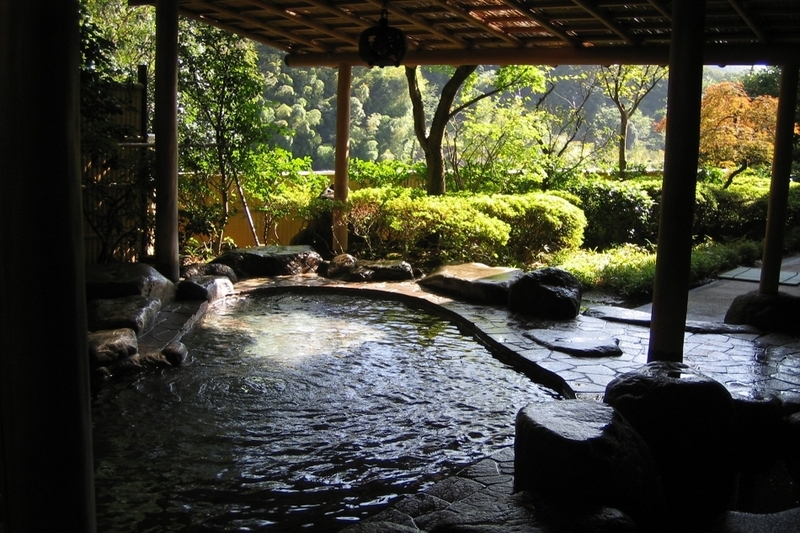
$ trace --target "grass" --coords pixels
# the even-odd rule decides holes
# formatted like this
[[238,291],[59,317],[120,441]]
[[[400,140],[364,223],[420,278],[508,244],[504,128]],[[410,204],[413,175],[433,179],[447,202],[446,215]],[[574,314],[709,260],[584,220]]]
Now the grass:
[[[606,292],[629,300],[642,300],[652,297],[656,263],[656,251],[654,246],[645,247],[628,244],[602,251],[573,250],[553,255],[549,265],[559,267],[570,272],[580,280],[585,290],[594,290]],[[737,241],[729,243],[706,242],[695,246],[692,252],[690,276],[690,283],[692,287],[701,285],[720,273],[742,265],[753,265],[761,256],[760,244],[750,241]]]

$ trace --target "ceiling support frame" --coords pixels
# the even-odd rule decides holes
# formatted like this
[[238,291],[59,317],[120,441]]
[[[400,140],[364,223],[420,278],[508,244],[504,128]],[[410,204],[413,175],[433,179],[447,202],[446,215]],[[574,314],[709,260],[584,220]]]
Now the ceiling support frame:
[[691,264],[693,215],[696,188],[703,64],[703,28],[705,16],[705,0],[673,0],[672,39],[669,66],[670,70],[669,81],[663,181],[649,348],[648,361],[665,361],[682,362]]

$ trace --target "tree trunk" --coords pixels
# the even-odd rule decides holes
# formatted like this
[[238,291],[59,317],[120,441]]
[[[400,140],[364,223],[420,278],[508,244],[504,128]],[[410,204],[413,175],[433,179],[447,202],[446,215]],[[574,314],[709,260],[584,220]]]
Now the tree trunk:
[[735,177],[747,169],[749,166],[747,160],[740,165],[740,167],[730,173],[727,177],[726,181],[723,186],[723,189],[727,189],[731,186],[733,182]]
[[406,67],[406,74],[412,106],[415,134],[425,154],[427,167],[427,194],[432,195],[443,195],[445,191],[444,157],[442,151],[443,138],[447,122],[452,117],[451,108],[460,88],[469,75],[476,70],[477,65],[464,65],[458,67],[444,87],[431,124],[430,131],[426,134],[426,121],[421,93],[417,82],[416,67]]
[[618,161],[620,178],[624,178],[627,166],[627,158],[626,154],[627,146],[628,124],[629,120],[628,114],[620,108],[620,120],[619,147],[619,157]]
[[256,246],[260,246],[260,244],[254,224],[251,214],[248,207],[244,193],[243,188],[237,174],[234,178],[235,183],[248,223],[252,235]]

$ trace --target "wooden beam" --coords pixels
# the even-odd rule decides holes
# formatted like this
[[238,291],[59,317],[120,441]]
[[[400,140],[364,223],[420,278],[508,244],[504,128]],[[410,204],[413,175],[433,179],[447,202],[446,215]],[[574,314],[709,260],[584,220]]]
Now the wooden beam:
[[762,294],[774,295],[778,293],[783,247],[783,237],[785,228],[789,193],[798,84],[798,64],[790,64],[782,67],[775,139],[766,231],[759,288]]
[[[210,12],[215,12],[231,18],[237,19],[257,27],[262,28],[287,39],[291,42],[295,42],[303,44],[308,47],[324,53],[330,51],[328,47],[321,45],[313,39],[304,38],[294,31],[282,29],[279,25],[271,25],[264,21],[253,16],[229,9],[207,2],[198,2],[198,4],[204,7]],[[207,16],[201,15],[200,21],[204,21]],[[237,29],[234,33],[238,33]]]
[[[343,204],[347,202],[349,190],[349,146],[350,124],[350,98],[352,74],[352,66],[343,63],[338,69],[337,95],[336,138],[335,159],[334,200]],[[346,253],[348,246],[348,229],[346,223],[343,219],[343,210],[338,208],[333,211],[333,253]]]
[[158,0],[156,8],[156,51],[154,113],[156,210],[155,231],[155,265],[161,274],[176,283],[179,278],[178,236],[178,147],[177,114],[178,50],[178,0]]
[[654,7],[660,14],[670,20],[672,16],[671,13],[661,0],[649,0],[650,5]]
[[243,31],[242,29],[229,24],[223,23],[213,18],[184,10],[179,10],[180,15],[218,28],[265,45],[272,47],[285,52],[291,52],[291,47],[279,42],[256,33]]
[[319,23],[311,18],[271,4],[262,0],[245,0],[250,4],[258,8],[296,23],[310,27],[320,32],[346,43],[357,46],[359,39],[339,31],[325,24]]
[[[0,195],[0,250],[0,479],[0,514],[6,532],[96,531],[92,448],[85,270],[80,162],[79,1],[0,0],[0,164],[4,194]],[[51,260],[38,260],[31,255],[38,242]],[[31,217],[33,207],[42,214]]]
[[[437,27],[431,24],[421,16],[411,13],[403,9],[390,4],[387,7],[389,13],[398,17],[428,32],[454,44],[461,48],[468,48],[468,43],[459,37],[454,35],[450,32]],[[378,7],[382,8],[383,4],[382,0],[366,0],[370,3]],[[336,66],[340,63],[337,63],[329,66]],[[358,64],[362,64],[360,60]]]
[[729,0],[729,2],[739,15],[762,43],[765,44],[769,44],[770,40],[766,35],[761,28],[750,15],[740,1],[741,0]]
[[526,4],[518,0],[502,0],[504,4],[524,15],[527,19],[531,20],[541,27],[545,31],[557,37],[570,46],[577,46],[580,44],[578,40],[551,24],[549,21],[538,15]]
[[[669,46],[631,46],[585,47],[550,47],[438,50],[413,50],[408,52],[403,61],[403,65],[461,65],[472,64],[495,65],[525,64],[542,65],[607,65],[611,64],[666,65],[669,61]],[[705,65],[779,65],[794,62],[800,55],[800,44],[779,46],[769,45],[705,45],[703,60]],[[287,65],[295,67],[335,67],[342,63],[354,65],[366,65],[356,52],[348,53],[322,54],[290,54],[285,57]]]
[[500,29],[490,24],[475,16],[469,12],[458,7],[454,3],[450,3],[445,0],[430,0],[433,4],[441,6],[451,13],[462,18],[469,23],[476,25],[496,37],[512,45],[517,46],[521,44],[520,40],[506,33]]
[[621,38],[626,44],[631,45],[637,44],[635,40],[629,35],[614,21],[610,19],[589,2],[582,0],[573,0],[574,3],[588,12],[593,17],[604,25],[610,30]]
[[682,362],[691,262],[693,217],[699,147],[699,135],[703,64],[703,28],[705,16],[705,0],[673,0],[673,9],[669,80],[664,172],[662,191],[648,361],[667,361]]

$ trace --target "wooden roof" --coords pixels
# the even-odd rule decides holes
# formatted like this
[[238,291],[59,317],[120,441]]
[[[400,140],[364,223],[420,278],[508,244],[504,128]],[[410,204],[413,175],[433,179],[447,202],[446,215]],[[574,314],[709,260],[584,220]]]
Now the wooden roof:
[[[387,0],[389,25],[401,29],[408,37],[409,51],[404,64],[507,64],[511,63],[556,64],[667,63],[670,38],[672,1],[666,0]],[[178,0],[181,14],[231,31],[288,53],[287,63],[297,65],[363,64],[357,54],[359,34],[379,21],[383,0]],[[707,64],[783,64],[800,61],[800,0],[707,0],[705,31],[706,48],[704,57]]]

